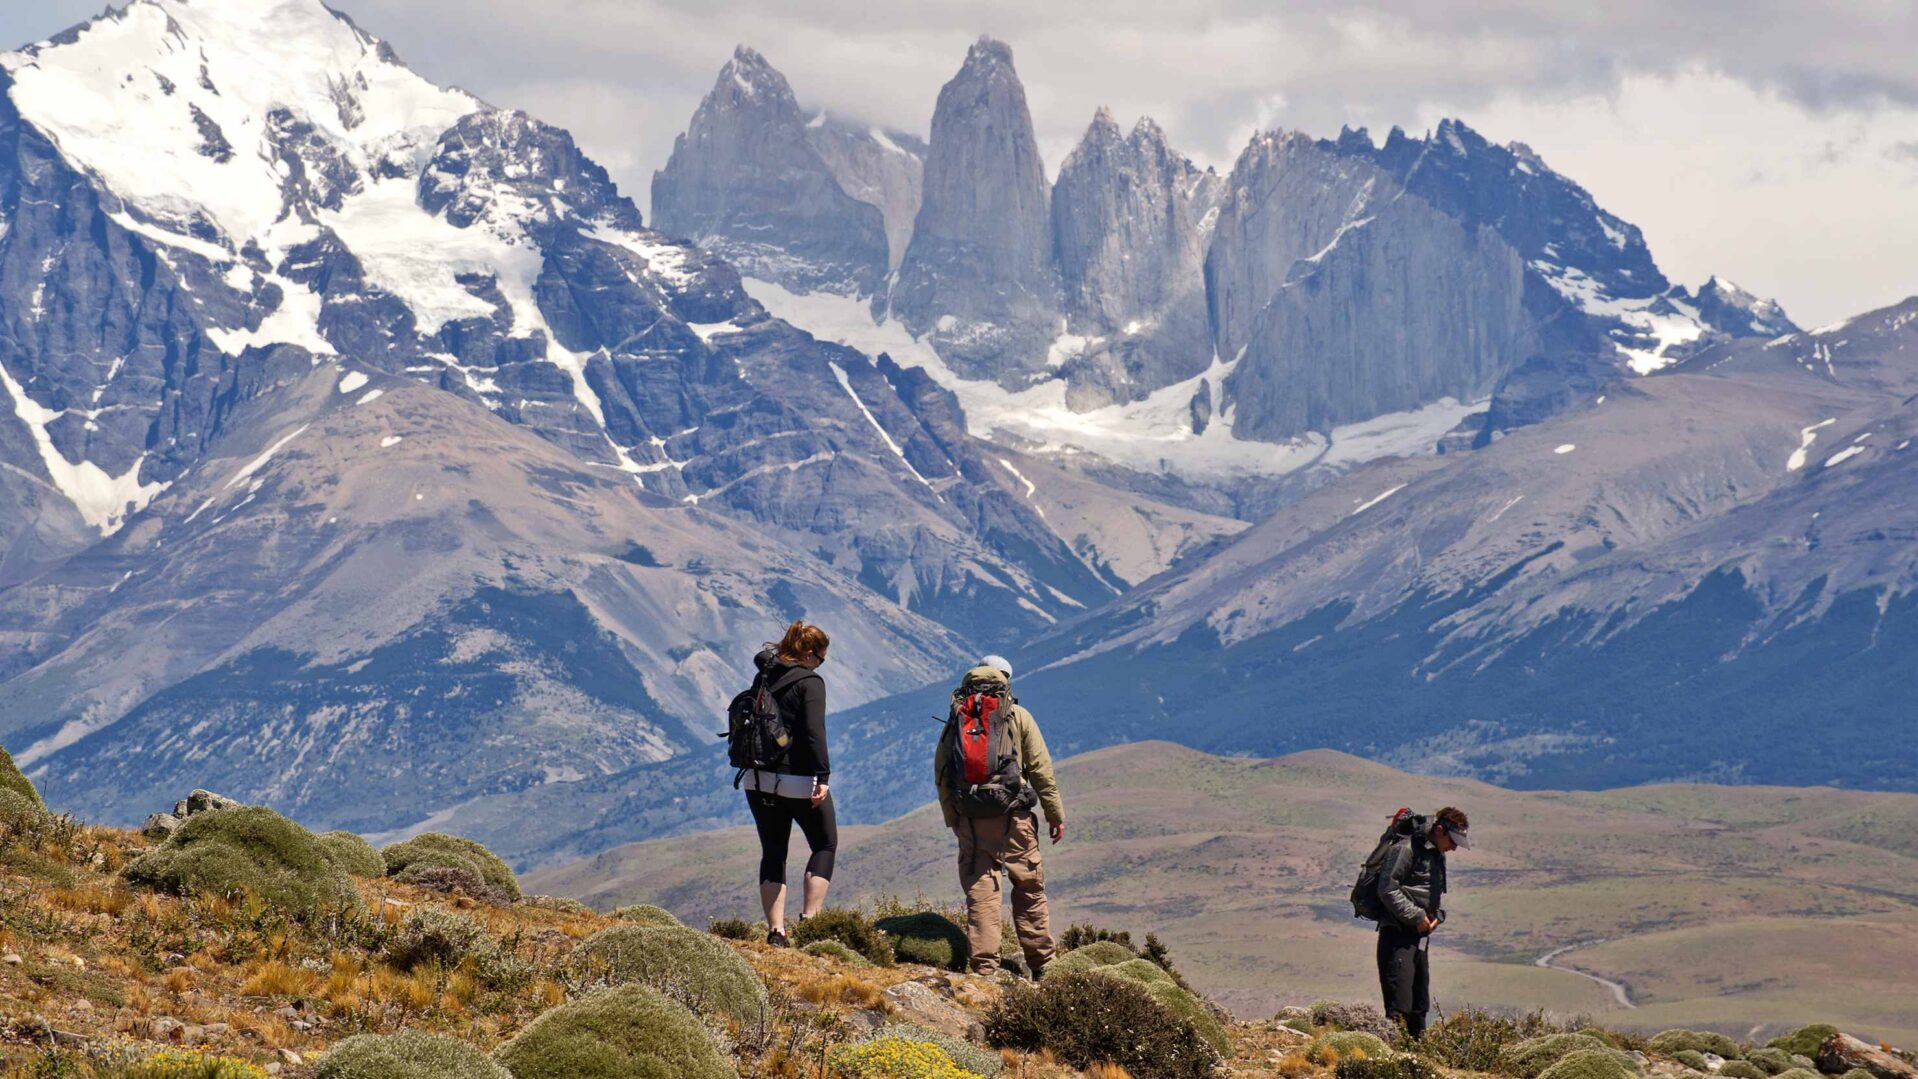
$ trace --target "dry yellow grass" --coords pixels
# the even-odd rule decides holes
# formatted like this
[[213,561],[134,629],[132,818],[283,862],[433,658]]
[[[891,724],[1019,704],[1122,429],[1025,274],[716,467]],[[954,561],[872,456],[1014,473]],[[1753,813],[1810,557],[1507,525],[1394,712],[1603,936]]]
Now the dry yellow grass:
[[281,960],[270,959],[250,964],[250,970],[240,987],[241,995],[273,997],[309,995],[319,988],[320,980],[315,974],[289,965]]

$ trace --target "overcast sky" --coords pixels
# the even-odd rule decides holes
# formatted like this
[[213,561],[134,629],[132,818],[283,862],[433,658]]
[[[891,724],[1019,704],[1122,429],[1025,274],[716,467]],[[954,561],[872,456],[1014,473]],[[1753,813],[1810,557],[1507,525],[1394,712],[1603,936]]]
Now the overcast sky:
[[[1049,168],[1055,168],[1101,103],[1125,121],[1151,114],[1193,159],[1226,171],[1252,131],[1277,126],[1330,136],[1344,123],[1424,132],[1443,116],[1458,116],[1496,141],[1525,141],[1612,211],[1641,226],[1667,275],[1693,286],[1714,272],[1781,301],[1799,322],[1812,326],[1918,294],[1918,2],[1902,0],[1815,4],[1789,0],[1613,0],[1609,3],[1461,0],[1435,5],[1377,0],[1088,0],[859,3],[844,0],[334,0],[423,73],[569,128],[645,208],[650,179],[736,42],[752,43],[791,79],[799,100],[923,134],[937,91],[981,32],[1012,44]],[[0,0],[0,42],[18,45],[98,11],[100,0]]]

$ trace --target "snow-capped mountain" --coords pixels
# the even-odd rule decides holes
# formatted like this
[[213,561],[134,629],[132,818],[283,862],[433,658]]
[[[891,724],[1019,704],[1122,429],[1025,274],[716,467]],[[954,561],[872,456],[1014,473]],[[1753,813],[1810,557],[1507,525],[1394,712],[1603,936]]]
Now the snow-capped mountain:
[[[319,819],[395,827],[489,791],[605,772],[703,746],[713,711],[764,636],[800,613],[834,623],[843,654],[863,657],[835,688],[846,704],[914,684],[972,647],[1011,640],[1100,602],[1238,523],[1064,483],[1055,526],[1012,451],[971,438],[947,394],[916,371],[816,339],[767,314],[722,259],[655,231],[565,131],[419,78],[383,43],[315,0],[137,0],[0,63],[0,641],[0,737],[62,797],[94,801],[129,819],[200,770],[238,796],[284,795]],[[457,677],[404,683],[421,656],[470,672],[498,663],[501,679],[479,696]],[[392,779],[390,801],[355,802],[347,774]],[[886,209],[849,199],[869,228],[883,273]],[[306,760],[307,792],[283,792],[275,762]],[[554,644],[597,640],[594,670]],[[415,765],[443,778],[409,785],[399,779]],[[847,150],[836,167],[851,176],[865,159]]]

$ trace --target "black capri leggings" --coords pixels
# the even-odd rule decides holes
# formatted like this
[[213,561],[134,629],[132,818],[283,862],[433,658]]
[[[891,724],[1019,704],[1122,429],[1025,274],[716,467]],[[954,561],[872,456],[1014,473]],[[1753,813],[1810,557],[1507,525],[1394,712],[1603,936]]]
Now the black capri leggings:
[[833,872],[837,841],[836,815],[831,792],[815,808],[808,799],[787,798],[748,789],[746,795],[755,823],[761,847],[759,879],[762,883],[785,884],[787,855],[793,823],[798,824],[812,850],[805,869],[808,874],[829,881]]

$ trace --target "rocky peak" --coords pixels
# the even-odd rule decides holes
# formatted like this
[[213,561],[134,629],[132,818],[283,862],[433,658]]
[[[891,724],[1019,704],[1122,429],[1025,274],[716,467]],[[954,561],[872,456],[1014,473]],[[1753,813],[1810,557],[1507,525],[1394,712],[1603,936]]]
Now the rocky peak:
[[721,70],[663,170],[655,173],[652,191],[652,217],[660,230],[686,237],[733,263],[746,275],[772,280],[801,293],[820,290],[849,294],[871,294],[882,284],[888,264],[885,221],[880,209],[849,195],[808,134],[807,122],[786,79],[758,52],[741,44]]
[[1778,302],[1771,299],[1764,299],[1714,275],[1696,292],[1695,303],[1701,318],[1723,332],[1736,337],[1773,337],[1797,331],[1799,327],[1792,321]]
[[933,333],[933,345],[958,371],[971,377],[1012,377],[1042,368],[1058,319],[1057,283],[1049,256],[1048,188],[1025,96],[1008,45],[983,37],[970,50],[959,72],[941,89],[934,112],[921,207],[891,300],[892,311],[916,334]]
[[896,269],[908,246],[920,204],[927,147],[921,136],[864,124],[821,110],[806,122],[807,135],[847,195],[880,208],[885,220],[888,252],[888,270]]

